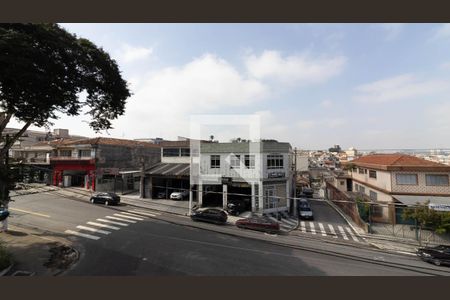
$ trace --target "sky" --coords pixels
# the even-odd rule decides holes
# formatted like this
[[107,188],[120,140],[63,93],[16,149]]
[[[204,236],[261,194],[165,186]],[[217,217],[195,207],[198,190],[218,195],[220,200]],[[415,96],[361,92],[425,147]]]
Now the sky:
[[[258,115],[261,123],[261,137],[286,142],[300,149],[326,149],[338,143],[344,149],[351,147],[359,149],[397,149],[450,148],[450,24],[81,24],[60,24],[68,31],[89,39],[106,50],[117,62],[133,94],[127,101],[125,114],[112,122],[114,129],[96,133],[87,125],[88,116],[69,117],[61,116],[52,128],[68,128],[71,134],[90,136],[105,136],[130,139],[162,137],[166,139],[175,139],[179,136],[190,136],[190,116],[211,114],[220,119],[220,115]],[[208,137],[212,135],[221,142],[234,137],[247,138],[248,129],[237,126],[212,126],[202,131]],[[21,126],[14,120],[8,127]]]

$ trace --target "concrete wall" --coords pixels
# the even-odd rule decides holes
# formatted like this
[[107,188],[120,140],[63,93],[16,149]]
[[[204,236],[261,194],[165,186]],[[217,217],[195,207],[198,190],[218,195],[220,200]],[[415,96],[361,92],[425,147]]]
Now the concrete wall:
[[362,168],[367,170],[367,174],[360,174],[358,170],[354,171],[353,169],[351,173],[352,174],[352,178],[369,184],[375,186],[379,188],[387,191],[391,191],[392,190],[391,183],[391,172],[377,170],[373,170],[377,172],[377,177],[376,179],[372,178],[369,177],[369,171],[372,169]]
[[[399,193],[419,193],[442,194],[450,194],[450,186],[426,186],[426,175],[429,174],[437,174],[435,175],[441,174],[446,175],[450,177],[450,173],[446,172],[415,172],[411,171],[405,172],[395,171],[397,172],[393,172],[392,181],[392,191]],[[417,185],[401,185],[397,184],[396,178],[396,174],[416,174],[418,179]]]
[[137,170],[141,168],[141,159],[144,158],[145,167],[147,168],[161,161],[160,148],[142,147],[130,147],[107,145],[100,145],[95,149],[96,159],[96,168],[118,168],[122,170]]

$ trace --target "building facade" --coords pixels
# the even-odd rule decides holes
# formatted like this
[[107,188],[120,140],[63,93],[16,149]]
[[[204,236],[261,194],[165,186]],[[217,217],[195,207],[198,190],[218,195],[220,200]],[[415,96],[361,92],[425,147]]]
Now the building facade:
[[294,176],[293,152],[290,144],[273,141],[263,141],[259,142],[235,142],[227,143],[201,142],[198,165],[199,171],[198,194],[198,202],[200,206],[207,205],[211,202],[218,202],[225,208],[229,201],[241,201],[253,212],[269,213],[278,211],[289,210],[292,205],[295,187]]

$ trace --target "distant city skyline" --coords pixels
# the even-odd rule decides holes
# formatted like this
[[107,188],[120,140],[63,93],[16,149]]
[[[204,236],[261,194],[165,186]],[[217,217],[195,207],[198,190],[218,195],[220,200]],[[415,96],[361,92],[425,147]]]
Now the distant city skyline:
[[[114,129],[98,135],[127,139],[161,137],[169,139],[189,135],[189,117],[193,114],[259,114],[262,122],[262,137],[285,141],[300,149],[327,149],[337,143],[344,149],[352,146],[359,149],[450,149],[450,102],[448,98],[450,86],[450,24],[60,24],[69,31],[89,39],[105,49],[117,61],[133,93],[127,104],[125,115],[113,122]],[[55,122],[54,128],[66,128],[76,135],[97,136],[84,121],[87,117],[63,117]],[[220,133],[210,132],[224,141],[231,136],[239,136],[238,132]],[[7,127],[20,127],[15,119]]]

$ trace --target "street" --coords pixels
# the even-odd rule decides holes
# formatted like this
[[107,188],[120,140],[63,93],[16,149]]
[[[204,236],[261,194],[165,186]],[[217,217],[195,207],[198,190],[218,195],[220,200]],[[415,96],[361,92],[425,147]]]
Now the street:
[[[94,205],[86,201],[67,198],[52,192],[15,197],[15,202],[11,202],[11,224],[36,228],[62,236],[68,236],[81,254],[81,259],[65,275],[314,275],[319,276],[362,275],[367,276],[450,275],[450,269],[443,267],[437,267],[421,261],[415,257],[382,252],[362,245],[358,247],[348,244],[332,244],[325,241],[294,236],[272,236],[238,229],[233,226],[225,226],[226,234],[213,231],[218,225],[195,223],[185,216],[179,216],[148,210],[125,204],[115,207],[106,207],[102,205]],[[289,247],[282,244],[294,241],[296,246]],[[317,213],[317,221],[322,221],[320,213]]]

